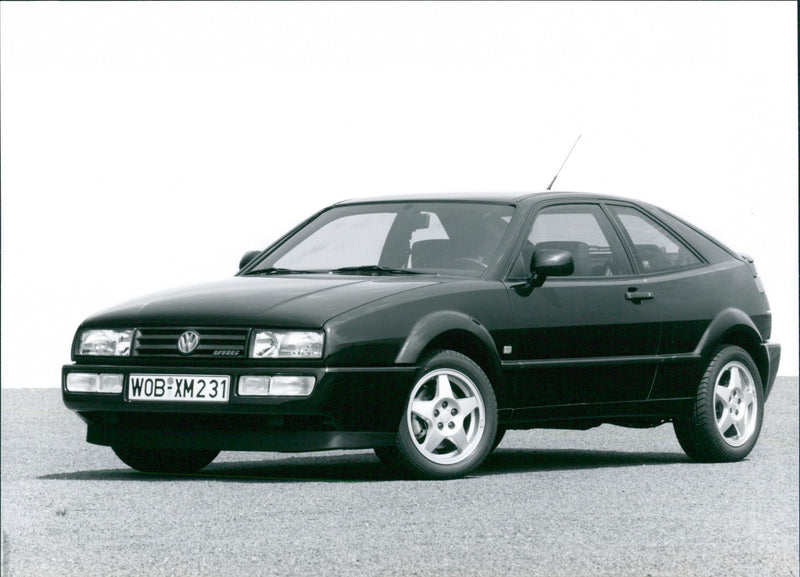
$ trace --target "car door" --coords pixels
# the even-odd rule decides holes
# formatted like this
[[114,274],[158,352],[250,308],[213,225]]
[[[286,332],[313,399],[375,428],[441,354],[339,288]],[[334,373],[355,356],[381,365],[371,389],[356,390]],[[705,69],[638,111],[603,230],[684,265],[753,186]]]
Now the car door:
[[635,269],[657,301],[663,320],[658,353],[663,360],[649,398],[654,399],[692,396],[696,387],[695,366],[681,358],[692,354],[713,318],[726,307],[734,307],[741,298],[739,291],[741,285],[736,280],[736,271],[727,267],[709,267],[703,257],[674,232],[648,212],[637,206],[620,202],[607,202],[605,206],[631,250]]
[[[660,332],[660,318],[658,304],[648,289],[647,283],[635,275],[629,256],[609,217],[599,203],[577,202],[548,205],[536,211],[525,232],[515,264],[506,282],[516,321],[517,330],[514,348],[505,358],[504,366],[514,385],[517,408],[643,400],[647,396],[654,379]],[[566,250],[572,253],[575,266],[573,274],[566,277],[549,277],[541,286],[533,287],[520,281],[527,272],[532,254],[537,248]]]

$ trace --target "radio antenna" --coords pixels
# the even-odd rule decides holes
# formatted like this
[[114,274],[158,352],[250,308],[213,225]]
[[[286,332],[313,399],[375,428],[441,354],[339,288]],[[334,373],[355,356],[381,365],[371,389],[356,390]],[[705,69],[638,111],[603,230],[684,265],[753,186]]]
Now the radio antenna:
[[576,146],[582,135],[580,133],[575,142],[562,163],[546,190],[550,191],[558,176],[560,172],[566,163],[572,152]]

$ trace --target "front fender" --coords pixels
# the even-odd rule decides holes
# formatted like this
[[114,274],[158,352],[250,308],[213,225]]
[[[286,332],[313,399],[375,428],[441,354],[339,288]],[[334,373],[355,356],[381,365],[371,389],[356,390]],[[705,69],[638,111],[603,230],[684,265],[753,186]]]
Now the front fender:
[[415,364],[426,346],[438,336],[450,331],[464,331],[471,334],[481,341],[494,362],[499,366],[500,361],[494,341],[486,327],[477,320],[463,313],[455,311],[438,311],[425,316],[416,323],[410,332],[395,360],[396,364]]

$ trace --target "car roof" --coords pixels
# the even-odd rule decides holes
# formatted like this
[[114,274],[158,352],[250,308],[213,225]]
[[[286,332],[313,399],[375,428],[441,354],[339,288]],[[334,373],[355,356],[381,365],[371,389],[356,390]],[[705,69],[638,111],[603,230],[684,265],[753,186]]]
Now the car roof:
[[[580,192],[560,192],[542,191],[522,193],[518,192],[494,193],[489,192],[481,193],[425,193],[394,195],[363,198],[355,198],[337,202],[336,206],[368,203],[409,202],[434,202],[438,201],[451,202],[455,201],[486,202],[517,204],[528,201],[567,200],[614,200],[631,201],[631,199],[611,195]],[[642,204],[648,204],[638,201],[633,201]]]

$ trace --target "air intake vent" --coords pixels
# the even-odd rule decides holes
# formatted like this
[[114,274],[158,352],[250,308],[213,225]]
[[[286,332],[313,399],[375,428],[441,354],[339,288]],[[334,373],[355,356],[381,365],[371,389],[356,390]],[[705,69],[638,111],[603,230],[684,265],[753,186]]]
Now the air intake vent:
[[[133,347],[133,355],[141,357],[222,358],[246,358],[246,348],[249,329],[208,328],[191,328],[144,328],[136,331]],[[178,342],[181,335],[188,331],[193,331],[199,335],[199,342],[196,348],[189,354],[184,354],[179,351]]]

